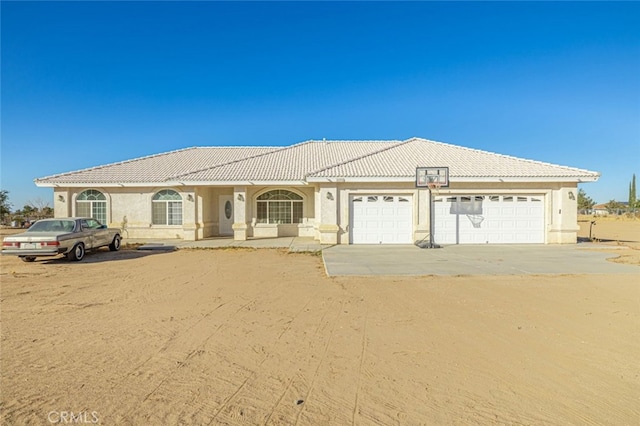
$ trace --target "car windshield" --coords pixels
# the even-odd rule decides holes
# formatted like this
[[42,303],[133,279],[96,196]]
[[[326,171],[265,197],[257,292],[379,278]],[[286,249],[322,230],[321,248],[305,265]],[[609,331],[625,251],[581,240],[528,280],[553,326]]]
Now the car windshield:
[[44,221],[38,221],[31,226],[26,232],[73,232],[75,225],[75,221],[71,220],[46,220]]

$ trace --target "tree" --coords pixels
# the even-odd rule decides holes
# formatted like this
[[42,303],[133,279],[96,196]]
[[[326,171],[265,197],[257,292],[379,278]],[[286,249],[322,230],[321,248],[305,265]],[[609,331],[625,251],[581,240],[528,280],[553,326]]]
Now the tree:
[[621,210],[625,208],[625,205],[613,199],[607,203],[606,202],[605,207],[609,213],[616,214],[618,214]]
[[9,201],[9,192],[6,190],[0,190],[0,219],[4,219],[5,216],[11,213],[11,204]]
[[[26,213],[28,207],[34,216],[35,215],[37,219],[41,219],[41,218],[49,216],[48,211],[51,210],[49,203],[43,200],[43,199],[39,197],[34,200],[29,200],[27,203],[29,204],[23,209]],[[54,215],[49,215],[52,216]]]
[[583,189],[579,189],[578,194],[577,206],[579,211],[586,210],[591,210],[595,204],[595,202],[591,198],[587,196],[585,191]]
[[37,209],[30,205],[25,205],[20,213],[26,216],[34,216],[38,213]]
[[636,208],[637,203],[636,192],[636,179],[635,172],[629,185],[629,190],[628,205],[629,209],[633,209]]

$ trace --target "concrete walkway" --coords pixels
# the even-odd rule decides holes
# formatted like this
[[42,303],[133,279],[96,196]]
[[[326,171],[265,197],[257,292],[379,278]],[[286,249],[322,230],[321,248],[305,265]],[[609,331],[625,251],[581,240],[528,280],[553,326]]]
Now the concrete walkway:
[[249,239],[245,241],[237,241],[230,237],[219,237],[215,238],[209,238],[197,241],[185,241],[181,239],[124,239],[122,244],[142,244],[150,246],[173,246],[179,249],[184,248],[227,248],[234,247],[257,248],[274,248],[287,249],[291,252],[316,252],[328,247],[309,237],[288,237]]
[[640,266],[620,264],[607,261],[608,257],[616,256],[615,250],[610,246],[600,246],[610,249],[611,253],[588,250],[599,247],[587,244],[574,245],[452,245],[437,249],[421,249],[412,245],[341,245],[328,248],[322,252],[327,274],[331,276],[346,275],[488,275],[537,274],[634,274],[640,276]]

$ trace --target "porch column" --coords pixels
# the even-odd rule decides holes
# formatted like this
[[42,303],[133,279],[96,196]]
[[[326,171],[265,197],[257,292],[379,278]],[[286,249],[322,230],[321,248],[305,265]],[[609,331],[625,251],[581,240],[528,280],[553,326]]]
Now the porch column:
[[552,191],[551,200],[551,215],[552,223],[549,230],[547,238],[547,243],[570,244],[575,244],[577,240],[577,234],[579,230],[577,219],[577,193],[578,191],[577,186],[563,187]]
[[189,188],[183,192],[183,239],[189,241],[197,241],[198,219],[197,217],[198,213],[198,209],[196,203],[196,198],[197,196],[195,188]]
[[414,242],[424,240],[428,241],[429,233],[432,232],[431,226],[430,209],[430,204],[433,200],[430,199],[428,188],[418,188],[415,193],[415,206],[413,211],[417,213],[417,217],[414,222],[415,223],[414,230]]
[[338,203],[339,195],[336,186],[328,186],[326,187],[321,187],[319,191],[320,215],[320,223],[319,227],[320,241],[321,244],[338,244],[338,238],[339,229],[338,220]]
[[248,226],[246,221],[247,199],[247,194],[246,187],[238,187],[234,187],[233,204],[234,202],[234,222],[232,227],[234,234],[234,240],[238,240],[242,241],[247,240],[247,232]]

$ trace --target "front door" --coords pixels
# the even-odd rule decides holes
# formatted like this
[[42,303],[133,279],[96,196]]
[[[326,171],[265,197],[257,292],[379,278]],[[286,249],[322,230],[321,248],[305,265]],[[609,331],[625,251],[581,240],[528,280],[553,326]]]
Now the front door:
[[233,195],[220,195],[219,198],[219,235],[233,235],[233,231],[232,226],[234,221],[233,208]]

